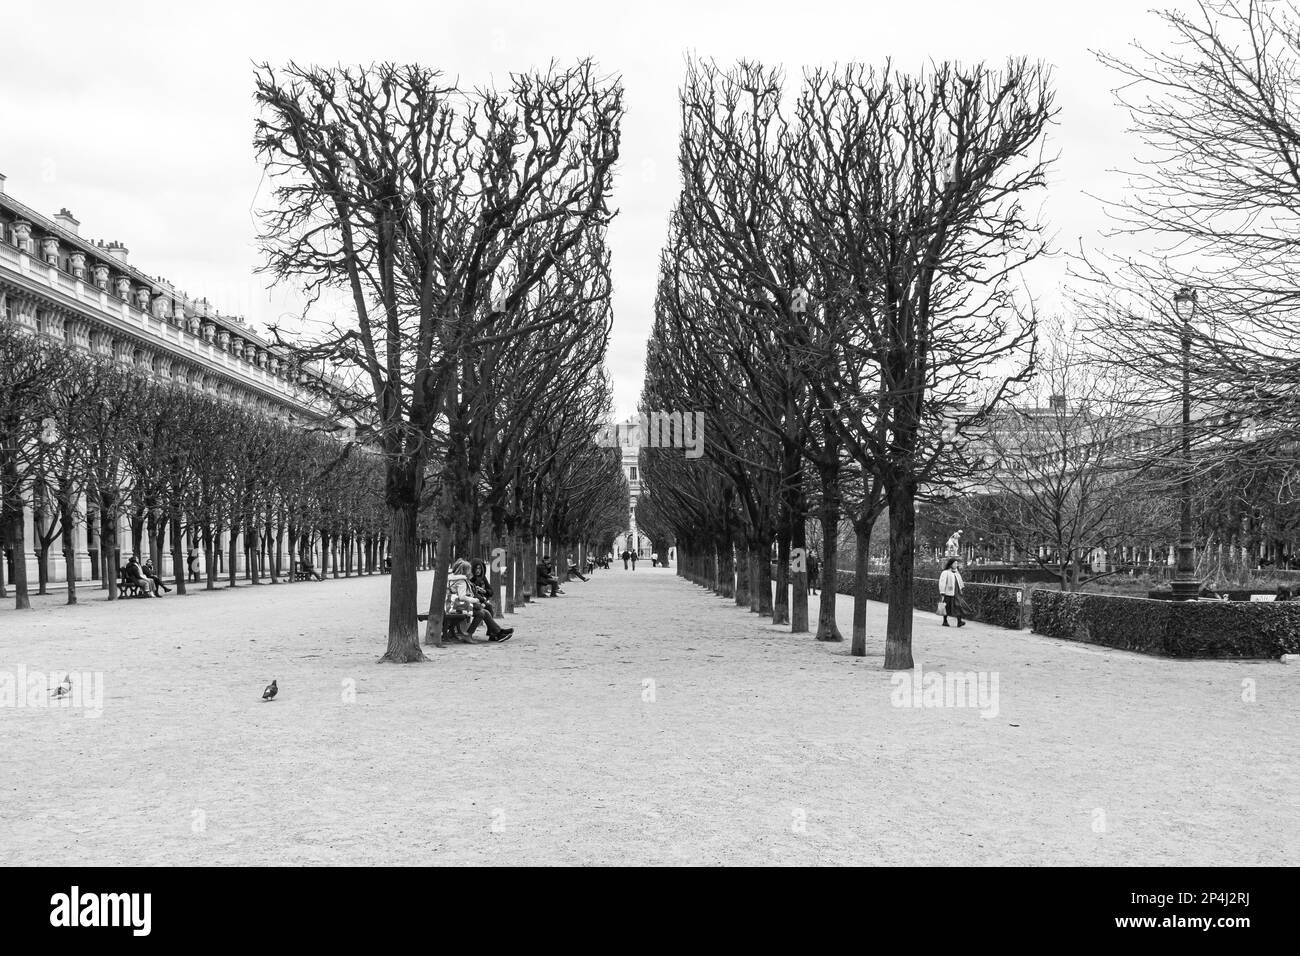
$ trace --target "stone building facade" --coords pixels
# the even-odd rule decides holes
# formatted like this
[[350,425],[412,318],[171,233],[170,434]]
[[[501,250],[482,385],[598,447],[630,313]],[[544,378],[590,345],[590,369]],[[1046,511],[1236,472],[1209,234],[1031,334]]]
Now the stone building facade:
[[639,419],[634,416],[617,426],[615,432],[620,444],[622,467],[629,486],[629,508],[628,525],[616,539],[615,546],[616,555],[626,549],[635,552],[641,557],[649,557],[653,546],[651,540],[637,527],[636,508],[641,489],[639,453],[642,442]]
[[[304,385],[315,372],[294,367],[286,356],[247,326],[242,318],[225,315],[205,299],[190,298],[166,280],[146,274],[128,262],[128,249],[120,242],[91,241],[80,236],[80,223],[66,208],[47,218],[11,197],[0,174],[0,314],[28,332],[134,366],[149,375],[262,411],[268,416],[317,421],[325,416]],[[83,525],[74,532],[80,577],[90,577],[87,531]],[[50,564],[51,579],[61,580],[64,572],[61,560]],[[35,554],[26,554],[29,580],[35,581]],[[29,511],[27,543],[34,541]]]

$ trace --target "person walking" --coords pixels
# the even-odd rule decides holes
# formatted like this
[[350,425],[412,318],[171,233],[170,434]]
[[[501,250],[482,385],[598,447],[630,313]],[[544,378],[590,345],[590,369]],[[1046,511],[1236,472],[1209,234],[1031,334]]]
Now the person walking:
[[947,559],[939,579],[939,589],[944,605],[942,625],[949,626],[948,616],[956,616],[958,628],[964,625],[961,597],[963,582],[960,572],[960,558],[952,557]]
[[637,552],[634,550],[630,552],[631,568],[634,572],[635,570],[638,556]]
[[819,582],[819,564],[817,556],[814,551],[809,550],[807,554],[806,563],[806,569],[808,585],[808,592],[811,594],[817,594]]
[[621,555],[624,565],[625,570],[627,570],[629,565],[630,552],[625,548]]
[[198,564],[199,560],[199,553],[197,548],[191,548],[187,557],[188,579],[191,583],[197,583],[200,579]]

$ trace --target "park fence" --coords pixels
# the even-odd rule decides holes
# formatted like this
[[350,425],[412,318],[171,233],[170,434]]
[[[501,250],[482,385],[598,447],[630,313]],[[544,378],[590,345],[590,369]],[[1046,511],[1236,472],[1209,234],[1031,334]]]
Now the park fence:
[[[969,619],[1010,629],[1030,628],[1035,634],[1156,655],[1181,658],[1277,658],[1282,655],[1300,653],[1300,602],[1175,601],[1082,592],[1065,592],[1037,587],[968,583],[962,588]],[[913,583],[913,607],[934,613],[939,600],[938,579],[918,576]],[[889,579],[885,574],[868,574],[866,584],[866,599],[888,603]],[[854,595],[854,573],[838,571],[837,593]]]

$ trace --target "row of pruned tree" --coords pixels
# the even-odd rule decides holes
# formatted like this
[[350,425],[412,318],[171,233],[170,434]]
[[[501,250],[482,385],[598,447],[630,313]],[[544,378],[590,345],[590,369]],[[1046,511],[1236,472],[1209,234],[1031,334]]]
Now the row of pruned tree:
[[[857,580],[864,589],[870,532],[878,517],[888,515],[891,583],[884,666],[911,668],[912,575],[917,502],[959,482],[967,472],[963,441],[1032,368],[1035,322],[1011,298],[1015,271],[1042,252],[1038,227],[1023,202],[1044,184],[1043,139],[1055,110],[1047,69],[1018,59],[1000,68],[940,64],[918,76],[860,66],[806,71],[797,90],[788,90],[782,72],[749,62],[727,70],[707,62],[691,62],[681,93],[680,194],[664,249],[642,401],[644,410],[701,409],[706,415],[706,455],[695,461],[663,446],[643,452],[643,475],[661,521],[673,529],[684,571],[796,631],[809,631],[803,552],[808,515],[820,517],[823,577],[833,582],[837,568],[836,530],[846,514],[857,532]],[[817,638],[837,641],[834,585],[822,589]],[[851,652],[866,654],[865,602],[858,593]]]
[[453,555],[492,557],[493,574],[506,591],[506,609],[531,596],[538,549],[608,547],[627,519],[628,491],[616,449],[600,447],[595,439],[611,408],[603,364],[610,326],[609,199],[623,111],[622,86],[587,62],[511,76],[504,89],[463,87],[430,68],[407,66],[258,68],[256,147],[276,190],[264,217],[262,243],[269,275],[303,289],[317,315],[335,303],[315,332],[308,326],[277,335],[283,347],[304,361],[323,361],[333,372],[321,395],[383,457],[385,507],[393,548],[386,662],[423,661],[417,619],[418,523],[426,508],[436,528],[437,551],[425,643],[440,642],[446,573]]
[[[0,320],[0,473],[3,477],[3,539],[13,558],[13,584],[18,608],[29,607],[26,553],[36,553],[39,593],[46,593],[53,546],[62,551],[69,604],[77,603],[78,554],[74,546],[76,529],[85,528],[92,571],[115,600],[123,544],[161,568],[164,548],[170,553],[178,591],[185,592],[188,547],[202,549],[208,590],[217,586],[220,548],[229,586],[236,586],[241,555],[250,582],[293,580],[292,569],[282,562],[320,547],[323,571],[354,570],[377,571],[387,549],[387,529],[381,509],[382,467],[376,457],[300,425],[160,379],[140,369],[82,351]],[[31,516],[35,540],[27,541],[25,517]],[[129,542],[118,541],[122,524],[129,528]]]

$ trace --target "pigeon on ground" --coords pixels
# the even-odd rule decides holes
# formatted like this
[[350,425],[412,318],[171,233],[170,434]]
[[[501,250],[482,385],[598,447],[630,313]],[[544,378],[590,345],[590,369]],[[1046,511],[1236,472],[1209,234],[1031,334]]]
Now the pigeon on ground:
[[278,687],[275,679],[265,688],[262,697],[263,701],[269,701],[273,700],[278,692]]
[[64,679],[55,689],[52,694],[55,698],[61,698],[70,694],[72,689],[72,683],[69,675],[65,675]]

